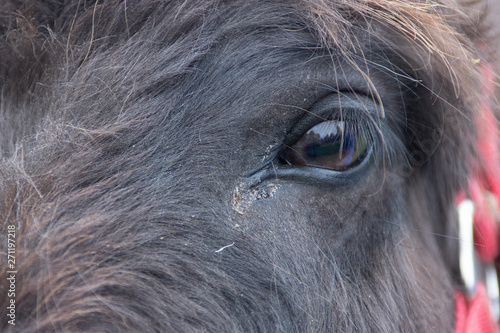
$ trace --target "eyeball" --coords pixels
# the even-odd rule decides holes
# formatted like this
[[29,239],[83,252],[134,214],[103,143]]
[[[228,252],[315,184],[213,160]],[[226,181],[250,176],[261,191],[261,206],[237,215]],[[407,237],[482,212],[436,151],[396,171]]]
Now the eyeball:
[[307,166],[328,169],[338,171],[345,171],[357,165],[366,157],[370,146],[367,136],[361,133],[351,124],[345,121],[326,121],[316,125],[309,130],[293,145],[287,148],[280,159],[285,163],[292,166]]

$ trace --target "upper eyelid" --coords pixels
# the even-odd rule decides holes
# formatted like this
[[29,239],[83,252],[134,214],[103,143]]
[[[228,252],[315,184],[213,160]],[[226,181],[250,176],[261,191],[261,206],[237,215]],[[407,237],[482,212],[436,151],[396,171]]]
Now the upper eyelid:
[[291,127],[283,142],[288,145],[292,144],[305,134],[309,129],[322,122],[336,120],[346,120],[351,122],[360,123],[376,118],[379,108],[378,104],[366,96],[341,91],[327,94],[320,98],[309,109],[302,109],[303,113]]

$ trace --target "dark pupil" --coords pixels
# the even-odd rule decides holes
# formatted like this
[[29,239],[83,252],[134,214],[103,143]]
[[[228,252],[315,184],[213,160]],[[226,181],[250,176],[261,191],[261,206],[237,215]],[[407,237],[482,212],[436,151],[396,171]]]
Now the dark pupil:
[[346,126],[345,122],[337,121],[329,121],[318,124],[307,132],[297,143],[287,150],[284,157],[287,163],[293,165],[304,165],[337,170],[344,170],[355,165],[363,158],[366,147],[365,141],[357,137],[355,131]]

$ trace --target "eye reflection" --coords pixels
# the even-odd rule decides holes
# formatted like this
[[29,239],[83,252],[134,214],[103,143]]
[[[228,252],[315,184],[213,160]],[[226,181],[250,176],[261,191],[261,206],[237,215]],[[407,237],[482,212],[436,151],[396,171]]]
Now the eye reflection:
[[292,165],[298,165],[322,168],[340,171],[348,169],[360,163],[366,155],[368,148],[367,140],[364,135],[360,135],[350,124],[343,121],[327,121],[317,125],[312,128],[297,142],[291,147],[287,149],[282,157],[285,163]]

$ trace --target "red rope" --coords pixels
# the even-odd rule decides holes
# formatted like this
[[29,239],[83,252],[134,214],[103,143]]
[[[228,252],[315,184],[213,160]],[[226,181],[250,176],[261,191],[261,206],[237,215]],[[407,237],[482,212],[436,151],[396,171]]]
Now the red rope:
[[[482,163],[476,166],[474,174],[469,183],[470,196],[475,205],[474,218],[474,239],[476,252],[483,263],[492,263],[499,257],[499,235],[498,216],[500,199],[500,139],[497,121],[493,113],[490,103],[490,98],[494,93],[494,73],[491,67],[482,64],[481,68],[484,79],[482,89],[484,97],[481,103],[481,113],[476,121],[478,132],[478,139],[477,144]],[[485,286],[479,282],[475,295],[470,299],[461,292],[457,290],[455,299],[456,315],[455,333],[491,333],[500,332],[498,324],[493,318],[490,311],[489,298]]]
[[493,320],[490,312],[488,296],[484,285],[478,283],[476,295],[470,300],[461,292],[457,292],[455,301],[456,313],[456,320],[455,333],[495,333],[499,331],[497,323]]

